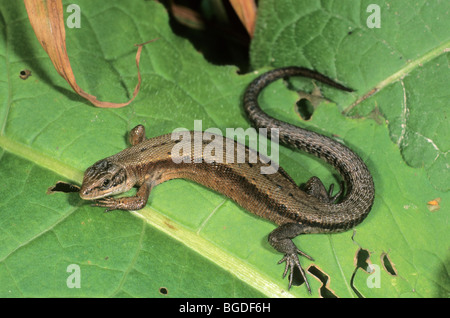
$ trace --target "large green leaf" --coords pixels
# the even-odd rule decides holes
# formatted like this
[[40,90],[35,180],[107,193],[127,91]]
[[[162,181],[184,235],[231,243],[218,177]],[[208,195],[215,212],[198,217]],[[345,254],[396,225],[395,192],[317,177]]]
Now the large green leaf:
[[[106,214],[73,195],[45,195],[47,188],[59,179],[81,183],[83,170],[94,162],[127,147],[126,133],[138,123],[146,125],[148,137],[156,136],[180,127],[194,129],[194,120],[202,120],[203,128],[249,127],[242,110],[241,98],[246,86],[256,75],[238,75],[235,67],[210,65],[187,41],[172,35],[164,8],[154,1],[77,1],[82,13],[80,29],[67,29],[68,51],[78,84],[101,100],[127,101],[136,81],[133,44],[156,38],[160,40],[145,46],[141,61],[143,85],[134,103],[123,109],[96,109],[73,93],[56,72],[35,38],[20,0],[0,3],[1,57],[0,72],[6,75],[0,85],[1,160],[0,169],[0,296],[54,296],[213,297],[308,296],[304,285],[287,291],[287,281],[280,278],[284,266],[275,264],[282,257],[267,244],[267,235],[276,226],[246,212],[223,196],[188,181],[174,180],[156,187],[151,194],[147,207],[137,212],[116,211]],[[447,1],[435,3],[398,1],[393,4],[380,2],[382,23],[380,29],[367,29],[366,24],[368,2],[332,1],[266,1],[260,1],[259,18],[251,53],[254,69],[293,64],[314,68],[355,89],[357,93],[349,94],[321,86],[322,94],[338,104],[322,103],[308,122],[302,121],[294,108],[299,96],[279,81],[265,90],[261,99],[264,109],[282,119],[336,137],[360,154],[373,173],[376,187],[375,204],[367,219],[353,231],[331,235],[311,235],[294,239],[300,248],[315,258],[314,262],[302,260],[305,266],[318,269],[329,278],[326,295],[384,297],[410,296],[425,297],[448,295],[448,208],[450,196],[444,191],[448,183],[447,161],[448,137],[444,88],[449,79],[448,55],[443,48],[450,47]],[[317,174],[327,184],[338,181],[330,168],[312,157],[281,147],[279,163],[300,183]],[[370,252],[370,261],[381,269],[373,275],[364,272],[365,262],[354,263],[359,248]],[[81,288],[67,288],[71,263],[80,267]],[[351,109],[351,114],[375,117],[371,119],[347,119],[338,111]],[[440,210],[431,213],[426,202],[440,197]],[[394,276],[384,269],[386,252],[398,274]],[[309,274],[314,297],[318,296],[321,283]],[[380,86],[378,93],[348,108],[373,88]],[[26,80],[19,79],[19,71],[30,68],[32,76]],[[311,82],[292,80],[296,87]],[[378,276],[380,289],[370,285]]]

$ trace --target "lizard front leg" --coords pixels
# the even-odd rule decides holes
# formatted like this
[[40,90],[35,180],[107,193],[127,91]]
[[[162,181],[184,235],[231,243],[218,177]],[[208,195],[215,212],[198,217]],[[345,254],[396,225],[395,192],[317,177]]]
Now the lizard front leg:
[[154,183],[150,180],[148,180],[142,184],[138,190],[135,196],[129,197],[123,197],[119,198],[107,197],[96,200],[91,206],[100,207],[106,207],[105,212],[116,210],[138,210],[144,208],[148,200],[149,195]]
[[142,125],[137,125],[137,126],[133,128],[130,132],[129,137],[129,142],[132,144],[130,145],[135,145],[140,143],[146,140],[145,133],[145,127]]

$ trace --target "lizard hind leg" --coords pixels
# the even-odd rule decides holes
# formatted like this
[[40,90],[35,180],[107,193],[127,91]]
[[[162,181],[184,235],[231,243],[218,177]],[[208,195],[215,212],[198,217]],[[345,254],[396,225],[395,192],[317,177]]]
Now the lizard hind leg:
[[342,182],[339,189],[338,193],[333,196],[334,184],[331,184],[329,190],[327,191],[324,185],[318,177],[312,176],[306,183],[303,190],[308,194],[313,196],[317,198],[321,201],[325,203],[335,203],[339,198],[342,195],[344,187],[344,183]]
[[137,126],[133,128],[130,132],[129,136],[129,140],[131,145],[135,145],[141,143],[141,142],[146,140],[145,133],[145,127],[142,125],[137,125]]
[[311,289],[307,279],[306,274],[300,263],[298,255],[299,254],[311,260],[313,260],[310,256],[298,249],[291,239],[303,233],[307,233],[307,230],[304,225],[296,223],[287,223],[280,226],[269,234],[268,241],[277,251],[284,253],[284,257],[277,263],[279,264],[286,262],[283,278],[289,273],[289,284],[288,289],[291,288],[294,278],[294,270],[298,269],[310,294],[311,294]]

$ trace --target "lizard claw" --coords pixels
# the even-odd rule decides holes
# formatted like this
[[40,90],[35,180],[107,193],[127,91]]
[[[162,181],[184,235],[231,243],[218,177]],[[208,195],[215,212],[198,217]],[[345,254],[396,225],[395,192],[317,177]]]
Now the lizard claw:
[[311,294],[311,290],[310,286],[306,277],[306,275],[301,265],[297,254],[299,254],[311,260],[313,260],[310,256],[303,252],[298,249],[297,249],[296,253],[288,254],[288,253],[284,255],[284,257],[277,263],[280,264],[286,261],[286,264],[283,276],[284,279],[289,271],[289,281],[288,290],[291,288],[293,280],[293,273],[296,266],[299,270],[302,276],[307,288],[309,293]]
[[106,212],[109,212],[115,210],[117,206],[117,203],[115,199],[110,197],[105,197],[107,198],[103,198],[93,201],[96,203],[91,204],[91,206],[96,207],[104,207],[108,208],[104,211]]
[[340,188],[338,192],[333,196],[332,194],[334,189],[334,184],[331,184],[329,188],[328,195],[330,204],[331,203],[336,203],[336,201],[340,198],[343,193],[344,187],[344,182],[341,182],[340,184]]

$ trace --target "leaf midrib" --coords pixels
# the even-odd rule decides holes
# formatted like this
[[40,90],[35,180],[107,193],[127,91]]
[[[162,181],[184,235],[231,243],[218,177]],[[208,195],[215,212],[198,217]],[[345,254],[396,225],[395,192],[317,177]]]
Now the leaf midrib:
[[400,68],[399,70],[378,83],[367,92],[365,93],[352,104],[343,110],[343,114],[347,114],[355,107],[364,100],[374,94],[378,92],[385,87],[407,76],[410,72],[428,62],[438,57],[443,54],[447,53],[450,49],[450,40],[449,40],[419,57],[416,59],[407,61],[404,67]]

